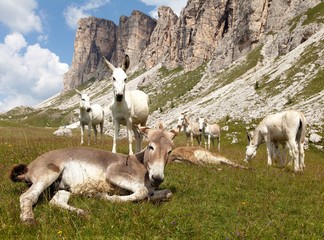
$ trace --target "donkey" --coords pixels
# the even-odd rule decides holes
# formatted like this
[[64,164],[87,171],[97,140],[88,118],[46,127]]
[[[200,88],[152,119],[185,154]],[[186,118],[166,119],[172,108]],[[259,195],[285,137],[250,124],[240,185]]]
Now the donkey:
[[[146,199],[159,201],[168,199],[172,196],[172,192],[168,189],[160,190],[156,190],[164,179],[164,169],[174,144],[172,140],[177,133],[175,130],[167,131],[161,125],[159,129],[152,129],[145,127],[139,127],[139,131],[147,136],[148,142],[147,147],[140,152],[134,155],[119,154],[97,149],[85,148],[68,148],[56,150],[45,153],[37,158],[32,162],[28,166],[24,164],[19,164],[13,167],[10,177],[13,182],[25,182],[32,186],[20,196],[21,221],[28,224],[34,224],[35,220],[33,210],[33,205],[37,203],[40,194],[48,187],[55,191],[53,196],[48,203],[77,213],[83,215],[85,211],[67,204],[71,194],[83,194],[114,202],[123,202],[136,201]],[[132,194],[126,195],[110,195],[107,193],[115,194],[123,190]]]
[[108,67],[112,72],[113,87],[114,95],[113,101],[110,108],[112,113],[114,129],[113,143],[112,152],[116,154],[116,140],[119,132],[120,124],[127,126],[127,134],[129,145],[129,155],[133,154],[132,145],[132,136],[131,131],[133,130],[135,138],[135,152],[139,152],[142,147],[142,141],[143,137],[137,130],[136,125],[140,124],[141,126],[145,126],[146,124],[149,112],[148,101],[148,95],[142,91],[138,90],[128,91],[126,89],[126,83],[127,77],[126,73],[125,73],[129,66],[130,62],[128,55],[126,55],[124,63],[121,68],[115,68],[103,55],[103,58]]
[[[205,149],[210,150],[210,140],[212,140],[213,147],[214,145],[214,141],[216,137],[218,144],[218,151],[220,151],[220,142],[221,130],[219,125],[217,124],[208,124],[205,118],[199,118],[198,122],[199,124],[199,131],[203,134],[204,138],[205,145]],[[208,145],[208,149],[207,147]]]
[[205,149],[198,147],[177,147],[179,148],[175,148],[169,156],[168,162],[186,162],[196,164],[222,164],[237,168],[244,169],[251,169],[248,167],[246,167],[239,164],[235,163],[228,159],[224,157],[219,155],[217,156],[212,154],[212,153]]
[[256,154],[257,149],[262,142],[266,142],[267,148],[268,158],[267,162],[269,166],[272,165],[272,156],[274,152],[274,147],[278,147],[279,143],[288,148],[289,154],[292,158],[294,165],[294,171],[296,172],[303,171],[305,167],[304,160],[304,143],[305,139],[307,122],[304,114],[298,111],[294,110],[289,110],[274,114],[269,115],[262,120],[255,130],[252,137],[248,135],[249,144],[246,149],[246,156],[245,161],[250,161]]
[[191,141],[191,146],[193,146],[193,138],[196,138],[197,142],[200,147],[201,143],[201,133],[199,130],[199,125],[197,122],[193,122],[189,121],[185,114],[183,113],[179,116],[177,125],[179,129],[180,132],[182,127],[183,127],[183,131],[185,132],[187,139],[187,146],[189,146],[189,137]]
[[101,144],[102,142],[103,135],[104,115],[104,111],[102,107],[98,104],[91,104],[90,99],[88,95],[84,93],[82,93],[76,89],[75,91],[79,94],[80,98],[80,117],[81,139],[81,146],[84,142],[84,126],[87,125],[88,127],[88,145],[90,145],[91,127],[93,128],[94,132],[94,140],[96,144],[97,142],[97,129],[96,125],[100,124]]

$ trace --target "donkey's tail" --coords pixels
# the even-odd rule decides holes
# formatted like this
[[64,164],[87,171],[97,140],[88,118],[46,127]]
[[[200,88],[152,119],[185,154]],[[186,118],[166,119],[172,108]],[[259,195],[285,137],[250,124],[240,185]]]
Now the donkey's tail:
[[299,125],[297,133],[296,138],[297,143],[304,143],[306,135],[306,131],[307,123],[306,119],[302,113],[301,112],[300,117]]
[[26,172],[27,174],[28,169],[26,164],[16,164],[18,165],[14,165],[11,171],[10,178],[13,182],[28,182],[25,177]]

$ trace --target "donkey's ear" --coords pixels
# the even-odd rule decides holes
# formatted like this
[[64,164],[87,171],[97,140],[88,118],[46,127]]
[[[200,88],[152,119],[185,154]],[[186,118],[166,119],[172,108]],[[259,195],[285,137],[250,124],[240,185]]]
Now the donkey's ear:
[[115,67],[104,57],[106,56],[102,56],[102,57],[104,60],[109,69],[113,72],[115,69]]
[[128,55],[126,53],[125,58],[123,65],[122,64],[122,68],[126,73],[126,71],[129,67],[130,63],[130,59]]
[[81,97],[82,93],[77,89],[74,90],[78,93],[76,94],[79,94]]
[[159,122],[158,125],[158,129],[164,129],[163,122]]
[[136,125],[136,127],[140,133],[144,135],[146,138],[148,133],[148,132],[150,129],[150,128],[145,126],[141,127],[140,124],[138,125]]
[[180,129],[178,128],[176,129],[174,129],[170,130],[171,135],[172,133],[171,137],[173,139],[180,131]]

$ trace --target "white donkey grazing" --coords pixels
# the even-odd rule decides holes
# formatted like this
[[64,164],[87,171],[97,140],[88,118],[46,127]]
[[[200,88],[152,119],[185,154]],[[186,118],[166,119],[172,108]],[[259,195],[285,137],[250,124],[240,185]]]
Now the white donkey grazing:
[[[177,132],[173,130],[167,132],[161,125],[159,129],[150,129],[146,127],[142,127],[138,130],[147,136],[148,142],[147,147],[140,152],[134,155],[119,154],[97,149],[85,148],[70,148],[55,150],[45,153],[37,158],[32,162],[28,166],[24,164],[19,164],[13,167],[10,178],[15,182],[25,182],[30,185],[30,188],[20,196],[20,207],[21,211],[20,218],[22,222],[29,224],[35,224],[33,207],[37,202],[40,195],[44,190],[50,187],[54,194],[49,203],[56,206],[81,214],[85,214],[85,211],[72,206],[68,204],[69,199],[71,194],[79,194],[98,197],[107,201],[122,202],[134,201],[146,199],[153,200],[166,200],[172,196],[172,192],[168,189],[160,190],[156,190],[164,179],[164,169],[174,144],[172,140],[175,136]],[[129,195],[110,195],[107,193],[115,194],[123,190],[133,192]]]
[[85,143],[84,142],[84,126],[87,125],[88,127],[88,145],[90,144],[91,128],[92,127],[94,131],[94,138],[96,144],[97,142],[97,125],[100,125],[101,142],[102,144],[103,133],[104,115],[104,111],[102,107],[98,104],[91,104],[90,99],[88,95],[84,93],[82,93],[76,89],[76,91],[80,96],[80,117],[81,139],[81,144]]
[[[220,142],[221,130],[219,125],[217,124],[208,124],[205,118],[199,118],[198,122],[199,124],[199,131],[202,132],[203,136],[204,136],[205,148],[206,149],[210,150],[210,142],[212,139],[212,143],[214,147],[214,141],[216,137],[218,144],[218,151],[220,151]],[[208,147],[207,149],[207,145],[208,143]]]
[[115,68],[104,56],[103,58],[109,69],[113,72],[112,77],[113,83],[114,95],[113,102],[110,108],[113,116],[114,131],[112,152],[116,153],[116,140],[119,132],[120,124],[127,126],[127,135],[129,143],[129,155],[133,154],[132,145],[132,136],[131,131],[133,130],[135,138],[135,152],[139,152],[142,147],[142,135],[137,131],[136,125],[140,124],[140,125],[145,127],[149,112],[148,102],[148,98],[147,94],[142,91],[138,90],[128,91],[126,89],[126,84],[127,76],[125,72],[128,69],[130,62],[128,55],[126,54],[124,63],[122,68]]
[[248,161],[256,155],[256,151],[260,144],[266,142],[267,147],[268,159],[268,165],[272,165],[272,156],[276,150],[272,149],[279,146],[279,143],[288,148],[290,156],[291,156],[294,164],[294,172],[303,171],[305,167],[304,160],[304,147],[303,147],[305,139],[307,122],[305,116],[301,112],[294,110],[288,110],[276,114],[270,115],[264,118],[255,130],[252,139],[248,134],[249,144],[246,150],[246,156],[245,160]]
[[196,122],[192,122],[188,120],[188,119],[183,112],[180,117],[179,115],[177,127],[178,125],[179,131],[181,131],[182,126],[187,138],[187,146],[189,146],[189,138],[191,142],[191,146],[193,146],[193,138],[196,138],[197,141],[199,146],[201,145],[201,133],[199,130],[199,124]]

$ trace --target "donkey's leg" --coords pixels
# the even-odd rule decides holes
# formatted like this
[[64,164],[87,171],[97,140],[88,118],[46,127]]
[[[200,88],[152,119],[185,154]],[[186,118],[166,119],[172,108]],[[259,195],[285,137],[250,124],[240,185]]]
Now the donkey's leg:
[[172,194],[171,190],[167,189],[162,189],[164,190],[156,190],[151,194],[149,195],[148,200],[151,201],[159,201],[166,200],[170,198],[171,198]]
[[88,145],[90,145],[91,131],[91,127],[92,125],[90,121],[87,125],[88,127]]
[[273,146],[274,144],[272,143],[270,139],[266,141],[267,153],[267,162],[268,166],[271,166],[272,164]]
[[129,190],[130,191],[134,193],[131,193],[133,194],[120,196],[116,195],[111,196],[105,193],[100,193],[95,196],[98,197],[102,199],[114,202],[126,202],[142,200],[148,197],[148,190],[144,185],[144,184],[139,183],[133,179],[131,178],[125,178],[121,176],[108,180],[115,185],[123,189]]
[[114,122],[114,128],[113,143],[112,152],[115,153],[116,153],[116,142],[119,131],[120,125],[116,120],[112,121]]
[[27,191],[20,196],[20,207],[21,211],[20,218],[24,223],[30,224],[34,224],[35,222],[33,210],[33,206],[38,200],[39,196],[44,190],[46,188],[50,185],[50,183],[42,182],[37,182],[32,185]]
[[189,146],[190,136],[190,134],[186,133],[186,138],[187,148]]
[[81,144],[80,142],[81,146],[84,142],[84,138],[83,140],[84,134],[84,125],[82,124],[80,125],[81,133]]
[[81,209],[76,208],[72,206],[68,205],[68,203],[71,193],[67,191],[63,190],[59,190],[53,197],[50,201],[49,203],[52,205],[57,206],[61,208],[76,212],[77,214],[84,215],[85,213],[85,211]]
[[40,194],[48,187],[58,178],[61,173],[61,171],[53,171],[51,167],[49,165],[49,170],[39,174],[37,177],[43,181],[35,181],[29,189],[24,193],[20,196],[20,206],[21,210],[20,219],[24,222],[30,224],[35,223],[33,209],[33,205],[37,203]]
[[210,144],[211,136],[212,135],[208,134],[208,149],[210,152]]
[[132,155],[133,154],[132,143],[132,124],[131,120],[128,120],[127,123],[127,134],[129,145],[129,155]]
[[289,149],[289,153],[293,160],[294,166],[294,171],[296,172],[300,171],[299,160],[298,158],[299,154],[297,145],[294,139],[293,139],[287,142],[287,144]]
[[215,147],[215,137],[213,136],[211,136],[211,144],[214,149]]
[[299,164],[301,170],[303,171],[305,169],[304,156],[305,156],[304,149],[304,144],[302,143],[298,143],[299,157],[299,162],[300,166]]
[[143,135],[136,129],[138,128],[133,127],[133,130],[135,138],[135,153],[137,153],[141,151],[142,149],[142,145]]
[[[191,146],[193,146],[193,133],[191,132],[190,134]],[[198,141],[198,140],[197,139],[197,141]]]
[[218,143],[218,150],[220,153],[220,136],[217,137]]
[[101,141],[101,145],[103,142],[103,122],[100,123],[100,127]]
[[94,141],[96,145],[97,143],[97,132],[98,134],[97,126],[96,125],[92,125],[94,132]]

